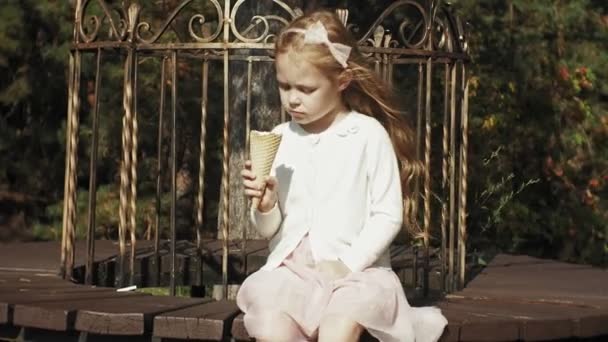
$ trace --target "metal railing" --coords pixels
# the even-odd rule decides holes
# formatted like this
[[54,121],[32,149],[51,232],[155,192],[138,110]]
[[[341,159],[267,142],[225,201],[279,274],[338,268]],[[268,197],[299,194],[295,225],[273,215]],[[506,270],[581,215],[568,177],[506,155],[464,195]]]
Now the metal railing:
[[[158,117],[158,164],[154,245],[156,265],[159,273],[161,170],[162,130],[166,122],[170,125],[171,207],[170,215],[171,293],[175,294],[177,172],[176,157],[178,82],[178,65],[181,57],[197,61],[201,66],[200,132],[195,219],[197,258],[201,263],[203,250],[202,232],[204,195],[206,181],[207,123],[210,115],[208,108],[217,98],[209,99],[210,81],[210,62],[221,64],[223,109],[221,193],[218,226],[222,243],[222,280],[225,288],[228,281],[228,239],[239,239],[244,261],[248,227],[241,227],[242,236],[230,236],[231,227],[247,221],[241,195],[229,189],[240,181],[230,177],[237,165],[231,158],[244,159],[243,147],[233,154],[231,139],[239,139],[247,152],[249,143],[247,133],[235,137],[231,125],[245,123],[245,132],[250,131],[252,118],[252,74],[261,65],[271,65],[273,42],[280,29],[301,14],[301,10],[278,0],[268,1],[269,13],[242,12],[251,17],[243,21],[240,10],[252,1],[183,0],[161,21],[141,19],[145,9],[135,1],[111,6],[103,0],[77,0],[75,8],[73,43],[69,58],[69,75],[65,185],[61,263],[64,276],[71,277],[73,272],[76,216],[77,166],[83,54],[95,55],[94,82],[95,101],[92,105],[92,124],[87,231],[87,252],[85,282],[91,284],[95,245],[98,133],[102,59],[111,55],[124,57],[122,100],[122,158],[120,167],[119,256],[117,278],[120,285],[134,282],[138,170],[138,140],[140,136],[138,121],[138,67],[144,58],[160,59],[160,87]],[[421,241],[423,250],[423,289],[428,290],[430,249],[433,234],[440,235],[440,254],[441,288],[448,292],[464,287],[466,262],[466,223],[468,99],[467,52],[468,48],[462,23],[452,12],[449,6],[437,1],[402,0],[393,2],[365,30],[348,20],[349,10],[336,10],[343,22],[358,40],[359,47],[382,78],[394,86],[397,93],[415,95],[414,121],[417,155],[424,165],[424,172],[415,179],[415,203],[409,212],[420,233],[416,237]],[[245,104],[244,113],[231,113],[231,82],[233,63],[246,63]],[[399,77],[406,74],[401,68],[413,68],[416,79],[415,88],[399,89]],[[164,117],[168,83],[170,83],[170,119]],[[432,177],[432,160],[441,161],[440,177]],[[179,24],[186,35],[175,35],[172,30]],[[440,126],[441,139],[432,137]],[[130,240],[131,253],[127,253],[127,235]],[[285,113],[277,107],[281,119],[285,121]],[[438,101],[444,107],[434,106]],[[276,88],[263,91],[276,92]]]

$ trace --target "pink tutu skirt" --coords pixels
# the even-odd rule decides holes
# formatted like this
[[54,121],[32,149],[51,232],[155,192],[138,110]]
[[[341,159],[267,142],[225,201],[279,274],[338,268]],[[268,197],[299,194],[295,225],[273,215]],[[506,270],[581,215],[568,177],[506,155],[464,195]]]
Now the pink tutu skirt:
[[392,270],[384,268],[368,268],[361,272],[353,272],[341,280],[331,281],[314,269],[314,263],[307,235],[287,259],[278,267],[270,271],[260,270],[249,276],[244,282],[237,295],[237,305],[245,313],[244,324],[250,336],[257,339],[287,341],[315,341],[320,323],[323,316],[336,314],[350,319],[361,325],[373,336],[383,342],[433,342],[439,339],[447,322],[439,309],[434,307],[414,308],[409,306],[399,279]]

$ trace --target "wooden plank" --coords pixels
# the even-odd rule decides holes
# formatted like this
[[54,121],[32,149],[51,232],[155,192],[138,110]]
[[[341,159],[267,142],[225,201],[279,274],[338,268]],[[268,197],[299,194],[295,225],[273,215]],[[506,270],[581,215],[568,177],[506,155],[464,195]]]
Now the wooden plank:
[[470,288],[466,288],[456,294],[472,298],[500,298],[514,302],[529,303],[546,303],[593,308],[597,310],[608,310],[608,297],[586,295],[583,293],[567,293],[560,291],[556,292],[548,287],[545,291],[534,289],[525,290],[502,288],[490,289]]
[[13,271],[0,271],[0,286],[11,286],[15,284],[38,283],[42,282],[45,283],[56,283],[54,282],[71,283],[53,274],[39,273],[24,271],[17,272]]
[[517,323],[519,339],[526,340],[536,340],[559,339],[568,338],[574,336],[575,326],[572,313],[560,312],[560,308],[553,307],[552,305],[534,304],[523,304],[485,300],[481,301],[462,299],[454,300],[448,298],[447,304],[450,312],[465,312],[469,314],[483,318],[489,317],[497,319],[504,319]]
[[4,303],[0,302],[0,325],[7,324],[11,322],[12,322],[12,309],[8,303]]
[[223,341],[229,334],[230,321],[240,312],[235,302],[223,300],[206,303],[175,311],[166,312],[155,317],[154,321],[153,336],[164,338],[187,339],[195,339],[217,341]]
[[472,292],[498,296],[503,295],[526,298],[536,298],[543,300],[586,305],[599,308],[608,308],[608,288],[604,285],[608,283],[607,272],[594,269],[589,269],[572,271],[572,269],[550,269],[524,270],[514,267],[509,271],[492,269],[484,271],[468,284],[467,288],[462,292]]
[[484,270],[461,291],[451,296],[472,300],[485,301],[485,314],[500,314],[511,315],[520,322],[521,339],[552,339],[574,337],[588,337],[607,334],[608,324],[608,272],[588,266],[572,264],[523,256],[501,254],[496,256]]
[[[0,250],[0,272],[6,271],[35,272],[51,275],[57,275],[59,269],[60,247],[58,242],[33,242],[25,243],[4,244]],[[97,271],[96,276],[105,285],[113,285],[113,279],[107,279],[108,271],[113,267],[106,267],[113,263],[118,253],[118,242],[106,240],[97,240],[95,244],[96,251],[95,255],[94,266]],[[151,279],[150,274],[152,270],[149,266],[153,250],[152,241],[142,240],[137,242],[136,257],[136,279],[146,281]],[[222,243],[220,239],[204,240],[203,247],[206,253],[208,264],[203,267],[210,275],[220,274],[216,271],[217,261],[221,261]],[[83,241],[77,241],[75,249],[75,277],[81,277],[84,271],[83,267],[86,260],[86,249]],[[268,240],[249,240],[247,244],[246,256],[267,248]],[[196,256],[195,245],[188,241],[179,241],[179,252],[186,258]],[[233,241],[230,245],[231,260],[234,265],[240,264],[240,241]],[[166,241],[161,241],[160,255],[165,257],[164,267],[167,265],[169,251],[166,245]],[[179,280],[191,280],[194,273],[185,269],[181,273],[185,278]],[[187,266],[187,259],[178,259],[184,263],[183,268]],[[37,250],[36,254],[24,252],[33,250]],[[267,255],[267,251],[262,257],[264,263]],[[192,267],[194,260],[189,260]],[[163,267],[164,271],[169,268]],[[252,258],[248,257],[248,262]]]
[[98,334],[129,335],[141,335],[152,332],[152,321],[154,316],[167,312],[189,307],[203,303],[204,299],[157,296],[142,296],[140,297],[133,297],[126,300],[116,298],[101,301],[89,302],[80,306],[76,316],[75,328],[80,331]]
[[[34,242],[12,243],[0,244],[0,270],[26,271],[53,274],[58,274],[60,263],[60,252],[61,254],[60,242],[56,241],[49,241],[47,242]],[[95,240],[95,263],[107,260],[118,255],[118,243],[110,240]],[[75,246],[75,269],[85,265],[87,255],[86,241],[76,241]],[[138,251],[148,249],[152,247],[154,242],[145,240],[139,240],[136,244]],[[30,253],[33,249],[37,253]]]
[[269,252],[268,247],[262,248],[247,255],[247,264],[246,277],[257,271],[266,263]]
[[[184,280],[185,276],[184,272],[186,263],[187,255],[180,253],[176,253],[176,286],[184,286],[185,284]],[[164,276],[165,281],[160,283],[168,284],[166,286],[170,283],[170,271],[172,262],[171,261],[171,254],[166,254],[161,256],[161,280]]]
[[139,293],[118,293],[114,291],[83,291],[79,292],[69,292],[53,294],[42,296],[36,296],[31,299],[16,299],[22,302],[21,304],[15,304],[13,311],[13,324],[19,326],[58,331],[69,331],[74,329],[74,322],[76,313],[78,308],[84,306],[88,303],[120,298],[126,303],[129,302],[124,298],[130,298],[144,296]]
[[507,297],[496,298],[463,296],[459,294],[448,296],[447,301],[454,303],[477,303],[478,307],[469,309],[477,313],[480,306],[483,313],[496,316],[507,317],[520,322],[520,338],[527,340],[560,339],[574,337],[590,337],[608,334],[608,310],[602,310],[581,306],[544,302],[526,302]]
[[0,293],[0,302],[3,302],[11,304],[23,304],[37,302],[51,301],[58,296],[86,294],[112,293],[116,293],[115,289],[111,288],[104,288],[89,286],[75,286],[73,287],[59,287],[55,288],[51,287],[47,288],[17,288],[12,291],[4,290]]
[[[414,257],[413,248],[408,245],[396,244],[392,244],[390,248],[391,264],[394,270],[397,271],[403,269],[411,269],[413,266]],[[439,265],[436,258],[439,250],[435,248],[431,248],[429,252],[429,256],[431,264],[429,268],[432,268]],[[419,265],[417,266],[422,267],[424,262],[422,250],[419,250],[418,261]]]
[[[246,244],[245,254],[249,263],[251,255],[262,256],[267,257],[268,253],[268,240],[249,240]],[[233,241],[230,243],[229,250],[230,258],[235,262],[240,264],[242,262],[241,258],[242,254],[240,241]],[[222,251],[220,243],[220,248],[214,251],[213,255],[207,255],[213,259],[213,264],[221,263]]]
[[232,337],[238,341],[253,341],[253,340],[248,334],[245,328],[243,318],[244,318],[244,314],[242,313],[238,315],[237,315],[233,321],[232,323],[231,332]]
[[[264,240],[252,240],[247,242],[246,250],[247,266],[249,273],[243,274],[242,269],[242,253],[240,247],[240,242],[233,242],[230,247],[230,252],[228,260],[229,270],[229,281],[234,282],[242,282],[248,274],[255,270],[259,269],[266,261],[268,253],[267,246],[268,242]],[[222,254],[221,245],[217,244],[219,248],[212,253],[203,254],[203,263],[202,276],[205,283],[216,283],[221,282],[221,266]],[[198,273],[196,258],[194,251],[191,251],[190,260],[187,270],[189,279],[194,280]]]
[[0,293],[4,292],[25,291],[29,290],[33,291],[37,289],[52,289],[71,288],[75,288],[79,285],[72,283],[68,282],[61,280],[63,281],[41,281],[21,282],[17,281],[6,283],[0,284]]
[[[608,334],[608,272],[587,266],[563,263],[524,256],[498,255],[466,288],[439,304],[450,323],[440,340],[445,341],[469,340],[556,339],[575,337],[584,338]],[[107,290],[111,298],[100,301],[96,296],[105,290],[92,290],[56,277],[48,266],[53,257],[47,245],[21,245],[21,248],[37,249],[36,257],[42,259],[39,263],[31,256],[26,260],[19,260],[5,268],[7,258],[1,258],[7,250],[0,247],[0,326],[15,320],[27,328],[74,329],[80,323],[83,331],[93,334],[140,335],[154,331],[155,336],[161,338],[182,338],[190,335],[212,340],[226,333],[230,320],[237,312],[235,307],[223,311],[221,302],[207,303],[203,301],[183,303],[191,299],[164,297],[153,297],[155,304],[148,300],[115,298],[113,289]],[[256,270],[263,264],[268,253],[266,241],[258,240],[247,243],[247,275]],[[118,246],[113,242],[99,242],[100,253],[96,253],[96,260],[106,262],[116,255]],[[239,314],[231,326],[232,335],[239,340],[250,340]],[[205,245],[212,254],[207,256],[215,263],[221,254],[221,240],[208,240]],[[236,266],[240,261],[240,243],[232,242],[230,259]],[[150,257],[150,246],[138,242],[138,261]],[[193,251],[191,243],[185,242],[179,245],[187,259]],[[401,256],[405,262],[407,250],[392,249],[396,257]],[[206,270],[212,271],[207,263]]]
[[459,341],[460,327],[460,322],[456,321],[453,318],[451,323],[450,321],[447,326],[445,328],[439,340],[439,342],[455,342]]
[[[268,240],[253,240],[247,242],[246,262],[246,266],[245,273],[240,275],[244,278],[242,280],[252,273],[260,269],[266,262],[267,258],[269,254],[268,244]],[[241,271],[242,274],[242,268]]]
[[608,335],[608,312],[603,312],[597,316],[590,316],[582,317],[578,319],[578,328],[575,332],[575,337],[582,338],[588,338],[600,336],[604,335]]
[[505,255],[501,254],[496,256],[482,272],[466,286],[460,295],[470,297],[500,298],[504,300],[535,303],[550,303],[574,306],[580,306],[608,311],[608,271],[584,265],[572,264],[523,256]]
[[570,264],[551,260],[546,260],[523,256],[498,255],[490,263],[467,287],[474,288],[494,289],[501,288],[519,290],[528,290],[536,292],[547,289],[554,293],[575,294],[582,294],[595,297],[608,297],[608,287],[604,285],[608,282],[608,272],[604,270],[585,265]]
[[[0,270],[10,270],[23,271],[27,270],[45,273],[57,274],[59,269],[60,257],[60,248],[58,242],[31,242],[27,243],[17,243],[3,244],[0,248]],[[31,253],[34,249],[37,253]]]
[[529,274],[514,272],[509,275],[481,274],[472,282],[467,287],[468,290],[474,289],[485,290],[499,290],[514,294],[520,293],[524,295],[530,294],[535,295],[544,293],[553,297],[559,297],[588,299],[592,300],[601,299],[604,303],[608,296],[608,291],[600,288],[608,282],[598,282],[597,279],[600,278],[597,274],[565,273],[558,273],[546,272],[540,271]]
[[221,253],[222,249],[222,241],[217,239],[212,239],[214,240],[204,240],[202,246],[203,249],[206,253],[213,254]]
[[[171,257],[168,249],[163,246],[159,251],[159,256],[161,267],[160,279],[156,279],[155,268],[155,262],[152,250],[138,255],[135,279],[141,281],[141,285],[154,284],[169,284],[169,275],[168,271],[171,263]],[[176,250],[177,265],[176,284],[179,285],[194,283],[199,271],[197,261],[197,253],[195,244],[188,241],[179,241]],[[206,283],[214,283],[221,280],[221,261],[222,245],[221,240],[205,240],[203,244],[203,248],[205,252],[203,255],[203,278]],[[230,246],[229,267],[231,268],[229,272],[232,281],[241,281],[245,278],[241,274],[241,260],[240,241],[231,241]],[[252,240],[247,242],[247,249],[245,254],[248,255],[263,249],[267,249],[268,242],[264,240]],[[264,263],[267,255],[267,252],[264,256]]]
[[[16,270],[54,274],[58,274],[60,246],[58,242],[29,242],[23,243],[3,244],[0,250],[0,270]],[[248,274],[254,272],[264,263],[268,253],[267,249],[268,241],[264,240],[249,240],[247,244],[247,250]],[[117,242],[108,240],[96,240],[95,245],[96,250],[94,264],[98,271],[106,269],[101,264],[111,263],[118,253],[118,247]],[[146,265],[153,249],[153,241],[138,240],[136,252],[138,261],[142,261],[142,265]],[[83,241],[77,241],[75,249],[75,267],[80,273],[84,272],[83,267],[86,260],[86,249]],[[203,244],[205,251],[214,258],[221,256],[221,240],[213,239],[206,239]],[[186,255],[195,256],[194,244],[187,241],[180,241],[180,247]],[[231,254],[235,257],[234,262],[238,261],[241,254],[240,247],[240,241],[232,241],[230,245]],[[168,255],[169,251],[166,247],[166,241],[161,241],[161,255]],[[113,284],[104,277],[101,281],[106,285]],[[36,249],[36,254],[29,253],[25,254],[25,251]],[[148,275],[141,274],[142,279],[150,279]]]
[[448,320],[448,336],[445,340],[455,341],[456,327],[458,330],[458,340],[465,341],[511,341],[518,340],[519,336],[519,329],[518,322],[505,318],[497,317],[483,313],[476,312],[469,306],[446,302],[442,302],[437,305],[441,309],[443,314]]
[[5,324],[13,322],[13,306],[17,304],[32,303],[30,302],[46,299],[53,296],[58,293],[63,293],[72,292],[70,293],[97,291],[105,291],[100,289],[84,286],[79,286],[62,280],[59,282],[53,280],[50,285],[45,286],[44,284],[37,282],[27,283],[29,282],[17,282],[13,283],[12,287],[4,287],[0,288],[0,324]]

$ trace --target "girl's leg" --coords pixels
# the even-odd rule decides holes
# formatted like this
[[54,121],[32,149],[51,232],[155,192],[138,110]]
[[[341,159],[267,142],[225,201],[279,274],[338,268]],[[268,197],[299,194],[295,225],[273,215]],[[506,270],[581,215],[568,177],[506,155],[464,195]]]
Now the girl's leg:
[[280,311],[255,311],[246,314],[244,317],[245,326],[250,336],[255,338],[256,341],[275,342],[303,342],[308,340],[291,317]]
[[363,327],[355,321],[341,315],[329,315],[322,318],[319,329],[319,342],[345,342],[358,341],[363,331]]

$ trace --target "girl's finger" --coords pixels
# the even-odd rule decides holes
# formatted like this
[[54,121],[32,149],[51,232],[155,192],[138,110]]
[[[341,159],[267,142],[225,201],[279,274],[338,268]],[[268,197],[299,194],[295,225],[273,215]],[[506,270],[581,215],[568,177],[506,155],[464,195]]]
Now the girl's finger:
[[244,168],[241,172],[241,176],[244,178],[248,179],[255,180],[256,178],[255,174],[249,170],[245,169]]
[[256,182],[248,180],[244,180],[243,183],[243,185],[245,189],[258,190],[262,190],[263,188],[264,187]]
[[256,197],[261,198],[262,196],[262,191],[251,189],[246,189],[244,194],[250,197]]
[[274,190],[277,184],[277,180],[276,178],[272,176],[269,176],[265,178],[266,185],[272,190]]

